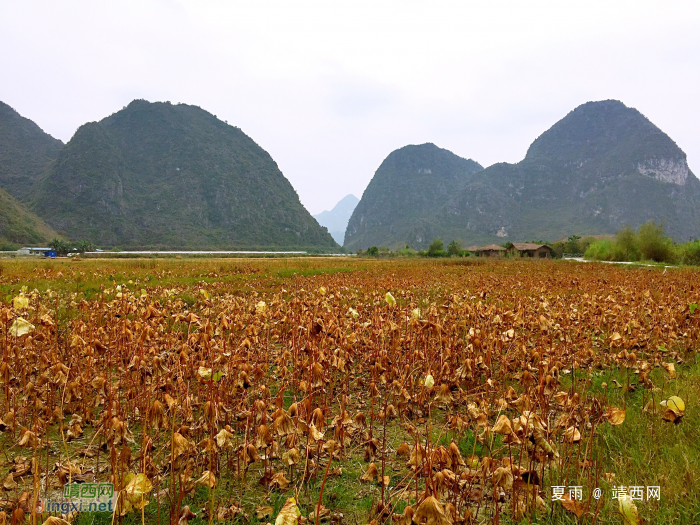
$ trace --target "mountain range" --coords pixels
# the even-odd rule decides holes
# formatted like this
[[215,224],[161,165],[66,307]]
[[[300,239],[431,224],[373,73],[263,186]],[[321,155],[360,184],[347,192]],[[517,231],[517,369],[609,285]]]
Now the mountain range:
[[344,237],[348,222],[359,200],[358,198],[350,194],[341,199],[330,211],[325,211],[313,216],[319,224],[327,228],[337,243],[342,245],[344,241]]
[[464,245],[527,240],[556,240],[574,234],[580,235],[614,233],[624,225],[637,226],[650,220],[664,224],[666,230],[677,242],[700,237],[700,182],[689,169],[685,153],[664,133],[639,112],[617,100],[584,103],[572,111],[534,141],[521,162],[515,164],[499,163],[482,170],[474,161],[464,159],[430,144],[404,147],[391,153],[378,168],[349,221],[344,246],[352,251],[375,245],[425,247],[435,238],[461,240]]
[[635,227],[649,220],[663,223],[667,231],[677,242],[700,237],[700,182],[689,168],[685,154],[667,135],[636,110],[614,100],[583,103],[533,141],[523,160],[515,164],[501,163],[486,167],[431,144],[409,145],[390,153],[378,168],[359,202],[349,195],[332,210],[312,218],[270,155],[237,127],[231,126],[197,106],[136,100],[111,116],[82,125],[65,145],[8,106],[0,102],[0,245],[43,244],[58,235],[74,240],[88,240],[101,247],[169,249],[300,249],[319,252],[337,250],[345,223],[344,246],[351,251],[377,246],[426,248],[437,236],[445,241],[460,240],[464,245],[511,241],[562,239],[570,235],[609,234],[626,225]]

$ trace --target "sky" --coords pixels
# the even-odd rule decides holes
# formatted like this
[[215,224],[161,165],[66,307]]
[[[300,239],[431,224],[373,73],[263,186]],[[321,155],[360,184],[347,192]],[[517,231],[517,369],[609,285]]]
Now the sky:
[[534,139],[577,106],[591,100],[617,99],[640,111],[665,132],[686,152],[691,170],[700,175],[700,141],[696,126],[700,119],[700,1],[437,1],[212,1],[128,0],[110,1],[0,0],[0,99],[65,143],[82,123],[104,119],[137,98],[194,104],[237,126],[271,154],[312,215],[328,209],[350,192],[359,197],[388,153],[407,144],[432,143],[487,166],[497,162],[519,162]]

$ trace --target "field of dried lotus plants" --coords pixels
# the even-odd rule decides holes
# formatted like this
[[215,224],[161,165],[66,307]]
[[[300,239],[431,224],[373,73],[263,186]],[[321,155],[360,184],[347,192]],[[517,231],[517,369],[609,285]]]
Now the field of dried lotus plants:
[[[700,392],[700,271],[689,269],[626,268],[559,261],[487,262],[470,259],[395,261],[302,258],[274,260],[148,260],[0,261],[0,524],[215,523],[457,525],[479,523],[699,523]],[[117,513],[48,513],[43,499],[60,500],[65,483],[113,482],[118,494]]]

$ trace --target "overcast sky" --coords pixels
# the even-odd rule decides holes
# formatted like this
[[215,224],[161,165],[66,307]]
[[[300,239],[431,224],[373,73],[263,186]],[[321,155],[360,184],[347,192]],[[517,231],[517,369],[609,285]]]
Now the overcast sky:
[[576,106],[589,100],[618,99],[639,110],[674,139],[688,155],[690,167],[700,174],[700,1],[686,1],[466,1],[262,1],[60,1],[0,0],[0,99],[65,143],[84,122],[102,119],[137,98],[196,104],[243,130],[270,153],[312,214],[328,209],[349,192],[360,197],[377,167],[390,152],[405,145],[431,142],[487,166],[499,161],[518,162],[534,139]]

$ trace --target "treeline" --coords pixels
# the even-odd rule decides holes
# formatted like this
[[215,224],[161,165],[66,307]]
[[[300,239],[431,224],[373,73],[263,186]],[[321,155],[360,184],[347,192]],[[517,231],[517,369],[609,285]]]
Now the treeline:
[[599,240],[591,243],[585,251],[584,257],[588,259],[606,261],[632,262],[641,261],[652,261],[673,264],[700,265],[700,240],[696,240],[685,243],[674,243],[672,239],[665,234],[663,226],[651,221],[640,226],[636,231],[630,227],[626,227],[617,232],[614,239],[608,240]]
[[570,257],[582,257],[590,245],[596,242],[596,238],[592,236],[581,237],[577,235],[573,235],[564,241],[557,241],[552,243],[539,241],[538,244],[547,244],[553,249],[555,258]]
[[58,256],[64,256],[74,252],[76,254],[94,251],[95,247],[90,241],[70,241],[54,238],[48,245],[51,249],[55,251]]
[[[630,227],[621,228],[611,239],[597,239],[592,236],[584,237],[573,235],[566,240],[551,243],[539,240],[530,242],[551,246],[554,258],[571,257],[582,257],[592,260],[628,262],[647,261],[687,265],[700,265],[700,239],[684,243],[675,243],[665,232],[663,226],[651,221],[642,225],[636,230]],[[460,241],[451,241],[446,247],[440,238],[434,239],[427,250],[415,250],[406,245],[401,249],[393,251],[385,246],[379,247],[373,246],[365,250],[358,250],[356,255],[382,258],[401,257],[466,257],[472,255],[469,251],[462,248]],[[500,245],[506,248],[509,243],[504,243]]]
[[463,249],[460,242],[455,240],[451,241],[446,247],[441,239],[434,239],[427,250],[415,250],[406,245],[401,249],[393,251],[385,246],[378,247],[373,246],[364,251],[360,249],[356,252],[358,256],[375,257],[380,257],[384,258],[393,257],[462,257],[468,256],[472,253]]

